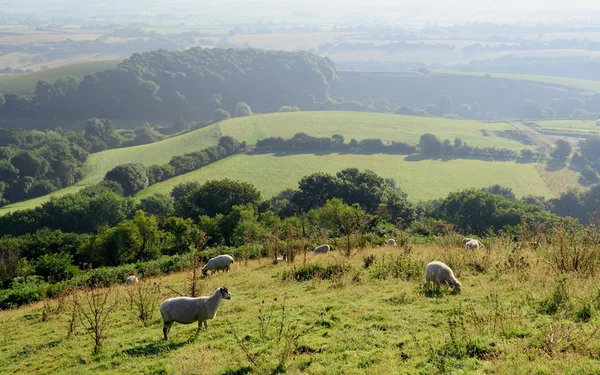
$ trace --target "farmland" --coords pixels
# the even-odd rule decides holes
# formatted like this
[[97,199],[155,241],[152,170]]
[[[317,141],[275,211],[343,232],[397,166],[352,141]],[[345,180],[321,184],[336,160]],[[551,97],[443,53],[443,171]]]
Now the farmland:
[[394,155],[328,154],[324,155],[306,154],[293,154],[277,156],[271,154],[253,155],[244,154],[233,156],[193,172],[153,185],[138,194],[142,197],[157,192],[168,194],[176,184],[188,181],[204,182],[208,180],[227,178],[252,183],[261,191],[264,197],[270,197],[287,188],[297,188],[297,183],[303,176],[317,172],[335,173],[346,168],[369,169],[384,177],[393,179],[408,195],[410,200],[415,201],[441,198],[456,190],[470,188],[478,188],[498,184],[512,188],[518,196],[531,194],[549,197],[557,195],[545,184],[536,168],[536,164],[521,164],[513,162],[490,162],[474,160],[431,160],[409,161],[409,157]]
[[117,60],[107,60],[105,61],[96,61],[67,65],[42,71],[18,75],[0,77],[0,92],[5,93],[15,93],[24,96],[31,96],[34,94],[37,81],[42,80],[51,83],[53,83],[60,78],[64,78],[68,76],[72,76],[80,79],[89,74],[93,74],[99,71],[114,68],[121,61]]
[[397,141],[413,144],[417,144],[421,135],[428,133],[436,134],[437,138],[454,140],[457,136],[472,146],[509,148],[515,150],[531,147],[513,139],[502,137],[503,132],[515,130],[509,123],[486,123],[470,120],[460,120],[426,117],[404,116],[400,115],[360,112],[327,111],[329,112],[299,112],[258,115],[233,119],[222,123],[220,127],[222,134],[231,136],[241,141],[252,143],[265,138],[275,136],[290,138],[297,132],[304,132],[312,136],[328,137],[334,134],[341,134],[349,141],[351,137],[360,140],[367,138],[376,138],[386,141]]
[[[162,286],[152,307],[153,315],[146,327],[138,318],[139,312],[128,303],[127,287],[116,287],[110,297],[119,301],[115,312],[109,316],[105,342],[100,354],[92,355],[93,344],[80,322],[76,322],[74,335],[67,339],[71,307],[69,301],[42,322],[43,303],[0,313],[1,341],[0,372],[40,374],[65,373],[130,373],[202,374],[228,374],[271,373],[280,360],[287,373],[324,374],[414,374],[459,373],[515,374],[532,373],[555,374],[593,374],[600,370],[597,360],[599,316],[596,303],[585,305],[597,296],[597,278],[569,277],[563,288],[549,263],[542,261],[547,250],[522,250],[525,258],[540,267],[506,268],[511,251],[500,239],[491,239],[490,245],[495,251],[478,250],[466,253],[458,247],[437,245],[416,245],[408,255],[398,256],[399,251],[379,248],[360,250],[348,260],[335,253],[319,258],[309,255],[307,262],[326,266],[345,263],[346,272],[327,277],[314,276],[303,282],[281,280],[282,271],[292,272],[302,266],[302,258],[296,259],[296,265],[272,265],[266,260],[235,263],[231,272],[201,280],[202,295],[211,294],[218,286],[227,285],[232,295],[231,301],[223,301],[215,319],[208,322],[209,330],[194,337],[196,326],[175,323],[168,342],[163,342],[158,302],[175,295],[174,291],[184,291],[189,280],[188,272],[146,280]],[[427,294],[422,288],[424,264],[436,258],[451,265],[463,285],[461,294]],[[260,318],[267,319],[277,328],[282,320],[285,331],[279,346],[275,327],[261,329]],[[363,256],[375,254],[375,263],[364,269]],[[290,343],[291,354],[283,357],[284,343]]]
[[600,127],[596,126],[596,120],[553,120],[551,121],[537,121],[535,126],[536,130],[542,134],[551,135],[573,137],[578,137],[582,138],[594,135],[600,135]]

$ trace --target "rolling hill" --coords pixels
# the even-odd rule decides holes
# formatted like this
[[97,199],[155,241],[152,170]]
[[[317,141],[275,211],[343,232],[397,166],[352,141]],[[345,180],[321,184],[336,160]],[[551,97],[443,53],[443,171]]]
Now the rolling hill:
[[24,74],[0,77],[0,93],[15,93],[24,96],[32,96],[35,91],[37,81],[41,80],[52,83],[63,77],[72,76],[81,79],[86,75],[93,74],[100,71],[115,68],[120,62],[120,60],[106,60],[102,61],[87,62],[68,65],[36,72]]
[[145,165],[168,163],[173,156],[200,150],[217,144],[220,136],[218,126],[213,125],[195,131],[154,143],[150,144],[126,148],[108,150],[90,155],[85,165],[86,171],[86,176],[74,185],[42,197],[12,204],[0,208],[0,215],[17,210],[36,207],[53,197],[57,197],[67,194],[76,192],[90,185],[100,182],[108,171],[118,165],[134,162],[141,163]]
[[[511,187],[518,196],[531,194],[553,198],[570,187],[578,186],[576,174],[566,171],[550,172],[540,163],[526,164],[496,161],[420,159],[414,156],[375,154],[301,153],[283,154],[256,154],[250,153],[230,157],[196,171],[153,185],[138,194],[138,198],[158,192],[167,193],[178,183],[192,180],[203,181],[220,178],[237,179],[255,184],[266,198],[286,188],[294,188],[301,177],[318,171],[332,173],[350,167],[373,170],[384,177],[393,178],[413,201],[442,197],[455,190],[499,184]],[[146,165],[168,162],[172,156],[201,149],[215,144],[220,136],[231,136],[251,144],[266,137],[277,136],[288,138],[301,131],[313,136],[343,135],[347,142],[351,139],[379,138],[386,141],[401,141],[417,145],[420,135],[430,132],[443,139],[459,137],[473,146],[494,146],[514,149],[535,148],[516,140],[526,137],[509,123],[487,123],[475,121],[393,115],[375,113],[326,111],[264,114],[231,119],[200,130],[149,145],[107,151],[91,155],[86,164],[88,175],[76,185],[39,198],[9,205],[0,209],[0,214],[24,208],[34,207],[46,201],[52,196],[59,196],[76,191],[102,180],[106,172],[117,165],[132,162],[139,162]]]

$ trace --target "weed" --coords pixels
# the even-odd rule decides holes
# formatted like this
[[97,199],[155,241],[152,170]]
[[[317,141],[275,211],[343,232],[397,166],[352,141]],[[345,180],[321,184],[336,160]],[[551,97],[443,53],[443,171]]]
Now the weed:
[[83,292],[83,301],[76,300],[79,304],[77,311],[80,320],[86,331],[94,341],[94,348],[93,353],[98,354],[102,347],[105,337],[105,332],[110,321],[109,317],[116,310],[118,298],[110,298],[113,293],[112,288],[107,288],[103,291],[97,288],[89,288]]
[[138,318],[143,322],[144,326],[148,326],[152,320],[160,295],[160,289],[159,285],[155,283],[151,284],[148,282],[141,282],[127,290],[130,299],[135,306],[138,312]]
[[552,315],[556,314],[559,310],[567,308],[569,301],[569,296],[567,288],[567,278],[563,276],[558,279],[556,285],[555,289],[552,294],[545,299],[541,301],[540,306],[540,311],[548,315]]
[[413,280],[418,280],[422,277],[425,266],[422,262],[414,260],[403,254],[391,254],[388,256],[382,255],[379,261],[375,262],[371,270],[371,276],[376,279],[386,279],[391,277],[408,281]]
[[375,255],[373,254],[369,254],[371,255],[367,255],[363,256],[363,266],[366,270],[367,269],[372,265],[375,260]]

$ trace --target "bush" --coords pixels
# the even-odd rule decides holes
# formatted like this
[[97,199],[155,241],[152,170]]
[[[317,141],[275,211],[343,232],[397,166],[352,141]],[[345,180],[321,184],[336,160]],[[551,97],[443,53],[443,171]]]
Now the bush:
[[126,196],[131,196],[144,189],[149,186],[149,180],[144,166],[139,163],[130,163],[128,164],[120,165],[114,168],[105,175],[105,180],[114,181],[121,185]]
[[299,282],[312,280],[314,278],[318,278],[330,280],[335,278],[339,278],[353,270],[353,268],[349,263],[343,262],[334,263],[325,265],[319,263],[309,264],[298,267],[294,267],[290,270],[283,271],[279,276],[281,280],[294,280]]
[[236,106],[234,114],[235,114],[235,117],[249,116],[252,115],[252,111],[250,107],[247,103],[243,102],[239,102]]
[[64,253],[60,253],[58,254],[45,254],[38,258],[38,259],[35,263],[35,272],[37,275],[45,277],[48,281],[60,281],[70,279],[76,275],[80,270],[72,264],[72,255]]

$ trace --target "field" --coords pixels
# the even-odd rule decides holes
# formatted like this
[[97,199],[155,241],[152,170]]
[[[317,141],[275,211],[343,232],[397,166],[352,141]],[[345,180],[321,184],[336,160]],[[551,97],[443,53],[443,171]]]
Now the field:
[[[490,147],[494,146],[518,150],[531,147],[512,139],[502,137],[494,133],[515,130],[509,123],[486,123],[470,120],[456,120],[440,118],[407,116],[389,114],[358,112],[326,111],[328,112],[305,112],[279,113],[263,115],[256,115],[228,120],[221,124],[221,131],[223,135],[229,135],[252,144],[258,140],[273,136],[279,136],[285,138],[290,138],[296,133],[301,131],[313,136],[328,137],[336,133],[344,136],[348,142],[352,137],[358,140],[369,138],[377,138],[386,141],[400,141],[415,145],[419,142],[420,136],[426,133],[432,133],[442,140],[447,138],[453,141],[457,136],[472,146]],[[484,131],[488,132],[488,136],[484,136]]]
[[600,93],[600,81],[579,79],[573,78],[549,76],[528,75],[522,74],[491,73],[460,72],[447,73],[450,74],[472,75],[481,76],[488,75],[494,78],[503,78],[507,79],[531,81],[536,82],[554,84],[592,92],[596,93]]
[[372,155],[352,154],[329,154],[325,155],[305,154],[294,154],[277,156],[270,154],[252,155],[244,154],[230,157],[193,172],[153,185],[138,194],[140,198],[158,192],[168,194],[176,184],[188,181],[197,181],[204,182],[208,180],[227,178],[251,183],[256,186],[265,199],[287,188],[297,188],[298,181],[306,175],[317,172],[335,173],[346,168],[370,169],[385,178],[393,178],[412,201],[426,200],[445,197],[448,193],[461,189],[486,187],[495,184],[511,187],[518,196],[531,194],[552,197],[559,194],[549,188],[536,168],[537,164],[521,164],[513,162],[489,162],[474,160],[430,160],[408,161],[406,156],[376,154]]
[[[139,312],[130,306],[126,287],[116,287],[108,299],[119,301],[115,312],[109,316],[104,344],[100,354],[92,355],[93,343],[77,318],[73,337],[67,338],[71,308],[69,300],[59,309],[57,300],[49,304],[57,310],[42,323],[43,303],[0,313],[0,373],[55,374],[199,374],[503,374],[597,374],[600,370],[598,278],[570,275],[562,285],[553,268],[543,260],[548,249],[520,250],[527,261],[519,266],[506,266],[511,258],[510,245],[494,239],[487,250],[468,252],[452,246],[416,245],[408,255],[396,249],[364,249],[347,260],[335,252],[318,259],[309,253],[307,263],[329,267],[344,264],[346,271],[328,276],[308,276],[306,281],[281,280],[281,273],[299,271],[302,266],[302,256],[296,259],[296,265],[271,265],[268,260],[235,263],[231,272],[213,276],[201,281],[202,295],[212,294],[216,288],[226,284],[233,298],[222,302],[216,318],[208,321],[209,328],[195,336],[196,325],[174,324],[168,342],[162,340],[162,323],[158,309],[159,301],[177,295],[171,290],[184,291],[189,279],[189,272],[148,280],[161,284],[160,292],[147,293],[158,300],[152,305],[153,317],[145,327],[138,318]],[[462,293],[424,292],[423,283],[423,266],[435,258],[450,264],[462,285]],[[374,263],[365,269],[363,257],[369,254],[375,255]]]
[[108,171],[118,165],[134,162],[141,163],[148,166],[154,164],[167,164],[173,156],[200,150],[217,144],[220,132],[216,126],[211,126],[156,143],[126,148],[109,150],[90,155],[85,165],[87,173],[83,180],[70,187],[57,191],[45,196],[34,199],[13,204],[0,208],[0,215],[20,209],[33,208],[43,203],[53,197],[58,197],[70,193],[76,192],[90,185],[100,182]]
[[106,60],[102,61],[98,61],[73,64],[36,72],[18,75],[0,77],[0,93],[16,93],[23,96],[31,96],[34,94],[37,81],[42,80],[52,83],[62,77],[72,76],[80,79],[89,74],[93,74],[99,71],[114,68],[121,61],[115,60]]
[[588,137],[594,135],[600,135],[600,127],[596,125],[596,120],[553,120],[549,121],[541,121],[537,122],[536,130],[542,134],[573,137]]

